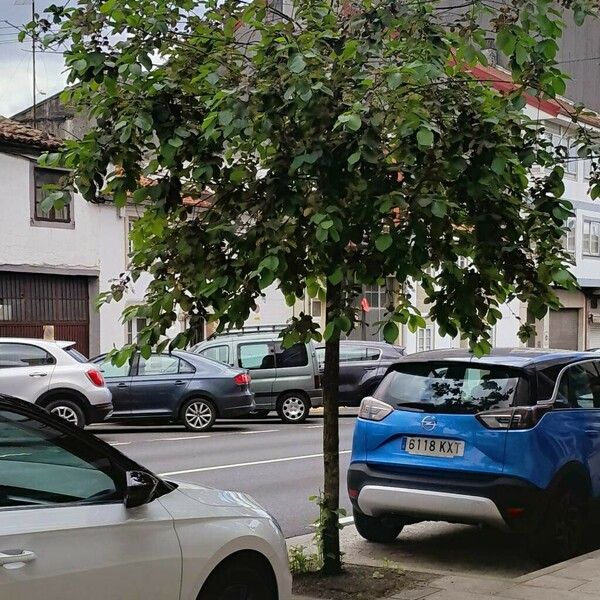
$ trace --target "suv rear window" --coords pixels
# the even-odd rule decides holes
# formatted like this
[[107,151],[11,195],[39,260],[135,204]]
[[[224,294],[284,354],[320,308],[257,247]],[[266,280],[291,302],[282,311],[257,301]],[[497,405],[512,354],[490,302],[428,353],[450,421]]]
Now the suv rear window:
[[408,363],[399,365],[385,377],[374,396],[397,407],[412,408],[426,412],[471,414],[492,409],[531,404],[528,381],[522,371],[509,367],[468,363],[442,362],[430,363]]

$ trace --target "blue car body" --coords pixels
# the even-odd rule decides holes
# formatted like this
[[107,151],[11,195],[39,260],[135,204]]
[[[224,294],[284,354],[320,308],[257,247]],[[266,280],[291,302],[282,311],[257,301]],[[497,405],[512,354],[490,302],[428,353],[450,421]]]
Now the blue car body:
[[[593,508],[600,497],[600,359],[589,353],[519,349],[495,351],[489,356],[477,360],[462,350],[435,351],[408,356],[392,366],[372,399],[365,399],[355,428],[351,463],[348,474],[348,488],[356,516],[372,526],[391,518],[401,525],[424,520],[441,520],[464,523],[483,523],[518,532],[537,532],[544,526],[557,499],[558,490],[576,490],[588,507]],[[449,390],[458,380],[445,379],[453,369],[465,376],[457,382],[464,388],[472,374],[491,373],[491,378],[472,381],[473,392],[467,403],[465,393],[449,394]],[[406,388],[415,383],[426,381],[415,394]],[[388,379],[398,379],[395,397]],[[498,392],[503,385],[508,395]],[[414,453],[407,451],[409,442]]]

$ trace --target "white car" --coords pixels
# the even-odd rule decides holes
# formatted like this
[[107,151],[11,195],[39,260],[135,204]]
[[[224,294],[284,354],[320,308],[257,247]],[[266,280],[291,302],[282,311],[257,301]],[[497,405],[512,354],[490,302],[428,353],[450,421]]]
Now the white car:
[[284,538],[276,521],[247,495],[162,480],[99,439],[26,402],[0,396],[0,600],[266,600],[291,600],[291,581]]
[[76,350],[74,342],[55,341],[21,338],[0,338],[0,393],[25,400],[40,406],[77,426],[83,427],[88,424],[104,421],[112,412],[111,392],[107,388],[101,371]]

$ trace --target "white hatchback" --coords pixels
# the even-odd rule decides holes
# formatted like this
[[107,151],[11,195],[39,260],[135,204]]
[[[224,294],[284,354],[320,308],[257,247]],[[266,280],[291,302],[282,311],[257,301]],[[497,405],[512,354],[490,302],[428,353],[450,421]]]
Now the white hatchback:
[[284,538],[276,521],[247,495],[162,480],[99,439],[24,401],[0,397],[0,600],[291,600],[291,581]]
[[38,405],[78,426],[104,421],[113,411],[111,393],[106,386],[101,372],[96,365],[92,364],[74,348],[74,342],[44,340],[21,338],[0,338],[0,393],[25,400]]

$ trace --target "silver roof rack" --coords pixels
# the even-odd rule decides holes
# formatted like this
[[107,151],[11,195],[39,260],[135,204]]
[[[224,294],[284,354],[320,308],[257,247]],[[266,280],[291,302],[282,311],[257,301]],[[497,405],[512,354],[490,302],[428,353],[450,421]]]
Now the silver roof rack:
[[231,335],[243,335],[257,333],[279,332],[290,326],[286,324],[274,324],[270,325],[255,325],[243,326],[242,328],[226,330],[222,332],[210,335],[208,339],[213,339],[217,337]]

